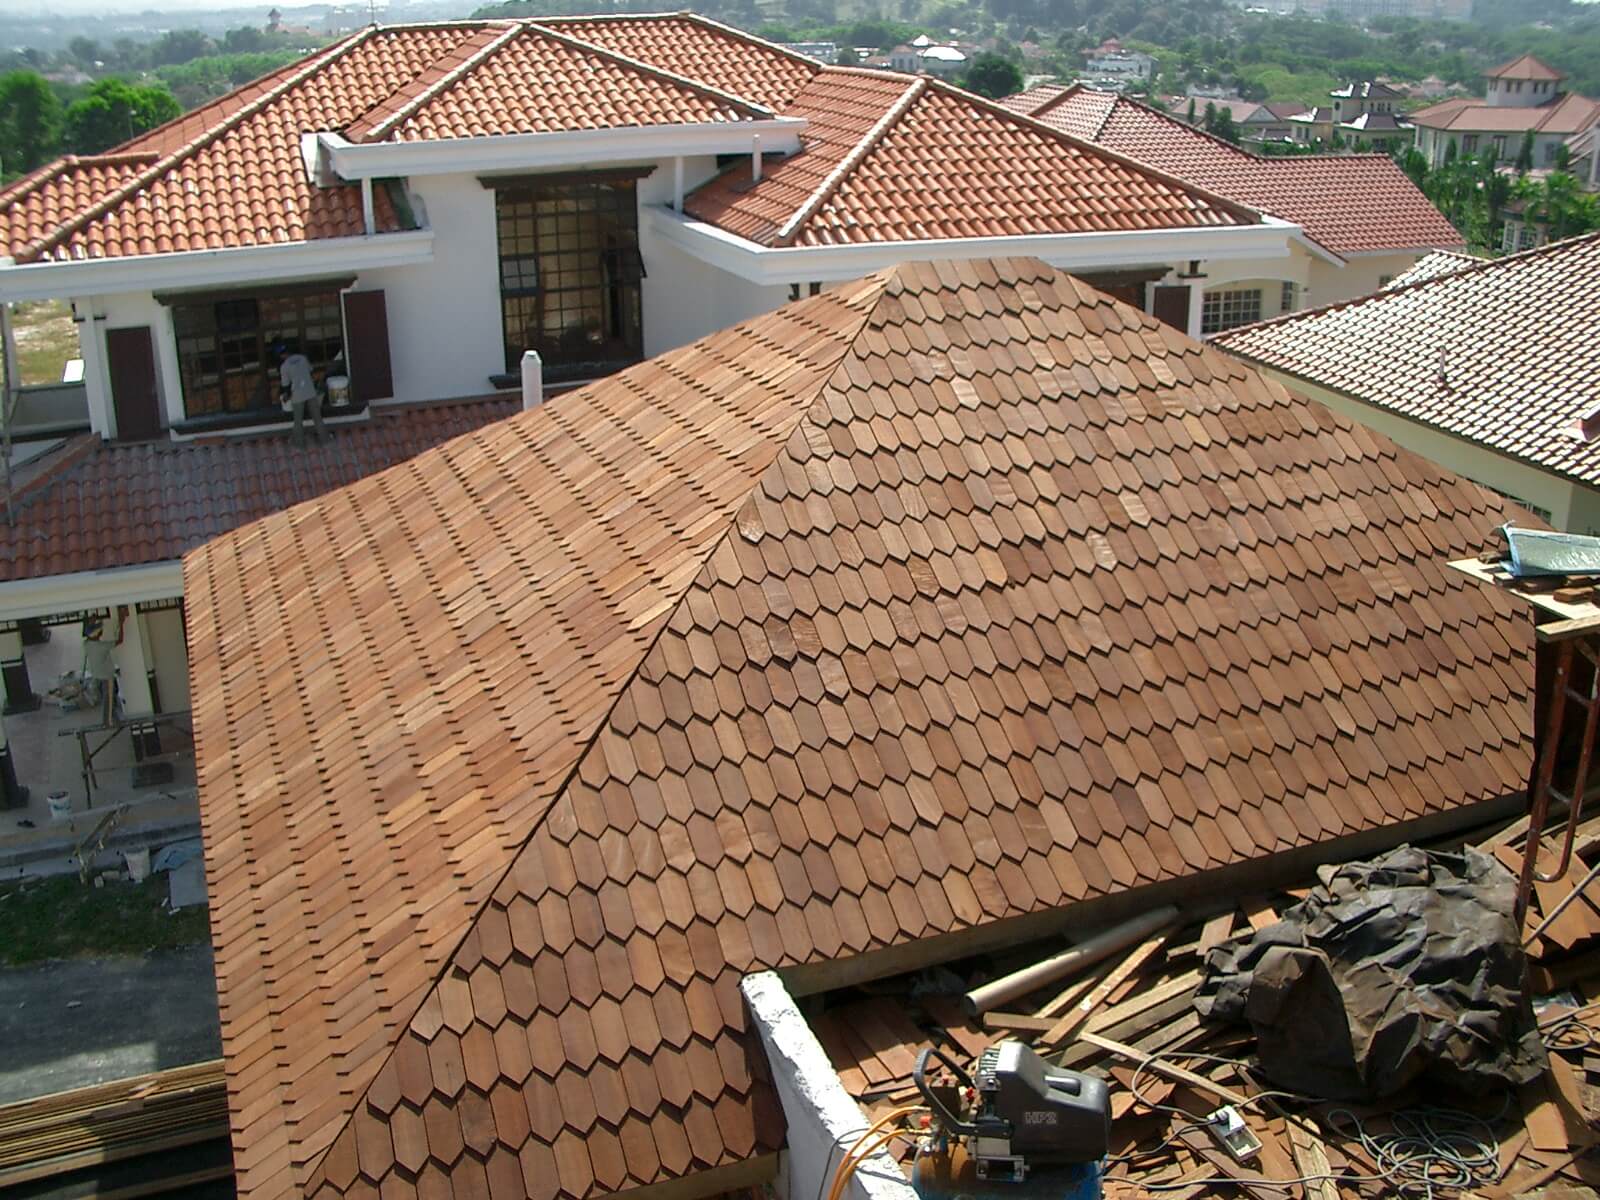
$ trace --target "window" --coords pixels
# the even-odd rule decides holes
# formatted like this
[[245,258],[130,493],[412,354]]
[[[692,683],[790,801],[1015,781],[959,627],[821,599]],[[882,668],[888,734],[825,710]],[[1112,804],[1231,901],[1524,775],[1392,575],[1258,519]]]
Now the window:
[[1280,311],[1286,313],[1295,311],[1298,307],[1298,285],[1292,281],[1284,281],[1281,286]]
[[1469,154],[1476,151],[1478,143],[1478,135],[1474,134],[1463,135],[1461,142],[1461,149],[1463,153]]
[[172,312],[186,417],[256,412],[277,414],[279,410],[278,366],[271,349],[277,341],[309,357],[318,380],[343,369],[343,333],[339,291],[335,289],[293,294],[266,294],[184,304],[174,302]]
[[1555,163],[1560,144],[1556,141],[1552,140],[1545,143],[1543,149],[1543,161],[1545,166],[1551,166]]
[[1261,320],[1262,294],[1261,289],[1238,289],[1206,293],[1203,299],[1201,329],[1202,334],[1210,334]]
[[1517,504],[1547,523],[1552,523],[1552,510],[1531,503],[1517,495],[1481,481],[1475,480],[1481,487]]
[[642,359],[641,282],[646,275],[638,247],[636,184],[634,178],[507,187],[496,190],[505,370],[517,372],[524,351],[531,349],[541,354],[547,379],[572,379],[601,375]]
[[1495,135],[1493,140],[1494,144],[1494,150],[1497,158],[1503,158],[1506,150],[1506,139],[1505,135]]

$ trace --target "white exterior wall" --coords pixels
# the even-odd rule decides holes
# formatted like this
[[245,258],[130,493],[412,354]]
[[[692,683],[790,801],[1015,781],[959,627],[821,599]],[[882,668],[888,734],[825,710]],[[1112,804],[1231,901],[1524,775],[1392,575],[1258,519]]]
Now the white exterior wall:
[[1396,277],[1412,267],[1422,256],[1422,252],[1410,251],[1395,253],[1351,256],[1343,266],[1335,266],[1323,260],[1312,260],[1308,285],[1310,306],[1321,306],[1371,294],[1379,290],[1385,277]]
[[643,295],[645,354],[650,357],[778,308],[789,300],[789,289],[783,285],[765,286],[743,279],[696,258],[662,238],[641,229],[641,238],[650,242],[641,248],[648,274]]
[[501,324],[495,195],[469,174],[413,178],[409,188],[434,236],[434,262],[360,273],[355,288],[384,290],[395,401],[417,401],[481,395],[491,392],[490,376],[505,371]]
[[79,326],[80,349],[84,359],[84,376],[92,430],[110,438],[116,435],[105,334],[108,329],[145,326],[151,330],[155,361],[158,393],[165,424],[182,419],[182,394],[170,311],[146,291],[74,299],[75,312],[84,319]]
[[[859,1105],[848,1095],[826,1054],[776,972],[763,972],[747,976],[740,986],[766,1054],[787,1125],[786,1142],[774,1188],[781,1200],[813,1200],[824,1193],[840,1160],[869,1126]],[[847,1200],[917,1200],[909,1181],[894,1159],[881,1150],[864,1160],[842,1193]]]

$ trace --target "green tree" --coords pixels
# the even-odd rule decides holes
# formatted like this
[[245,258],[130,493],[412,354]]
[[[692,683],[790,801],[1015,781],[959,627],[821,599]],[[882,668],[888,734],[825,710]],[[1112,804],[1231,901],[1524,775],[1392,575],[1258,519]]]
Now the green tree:
[[226,31],[222,45],[223,51],[230,54],[257,53],[275,48],[274,41],[264,30],[254,27],[242,26]]
[[216,48],[211,39],[198,29],[172,30],[165,33],[151,45],[149,53],[152,65],[176,65],[214,53]]
[[1531,129],[1525,132],[1515,160],[1515,168],[1519,174],[1525,174],[1533,168],[1534,150],[1534,135]]
[[92,39],[81,36],[75,36],[68,42],[68,52],[72,59],[85,69],[92,69],[104,56],[98,43]]
[[79,154],[99,153],[179,115],[181,110],[177,101],[164,85],[135,85],[121,79],[112,78],[98,81],[84,97],[68,107],[65,119],[65,141],[68,149]]
[[1210,132],[1215,130],[1217,122],[1217,105],[1209,100],[1204,110],[1203,123],[1203,127],[1206,131]]
[[855,50],[849,46],[840,46],[838,50],[834,62],[835,66],[851,67],[859,65],[859,60]]
[[1215,135],[1229,142],[1237,144],[1239,140],[1239,133],[1231,109],[1223,106],[1218,108],[1213,129]]
[[35,72],[18,70],[0,76],[0,171],[9,176],[32,170],[55,153],[60,135],[61,107],[58,98],[47,82]]
[[1187,123],[1191,126],[1195,124],[1196,116],[1196,101],[1192,96],[1188,102],[1185,119]]
[[972,91],[992,99],[997,99],[1011,95],[1021,90],[1023,81],[1021,72],[1015,64],[996,54],[984,53],[975,58],[961,79],[962,85]]

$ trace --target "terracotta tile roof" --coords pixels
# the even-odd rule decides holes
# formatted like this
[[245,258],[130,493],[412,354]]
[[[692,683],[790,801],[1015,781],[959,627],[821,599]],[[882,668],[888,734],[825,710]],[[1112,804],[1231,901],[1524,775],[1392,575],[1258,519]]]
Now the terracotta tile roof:
[[606,16],[540,19],[540,24],[598,46],[697,80],[775,110],[783,110],[823,65],[816,61],[703,16],[687,13],[656,17]]
[[66,156],[40,168],[0,191],[0,247],[20,246],[41,239],[55,230],[65,214],[85,209],[106,194],[122,187],[156,162],[157,154],[132,152],[80,157]]
[[1530,629],[1510,600],[1446,569],[1506,514],[1501,501],[1059,272],[1023,261],[904,266],[762,317],[212,543],[186,560],[202,803],[241,1195],[470,1195],[539,1200],[598,1196],[740,1160],[773,1145],[780,1131],[736,988],[744,972],[857,955],[1519,791],[1529,772]]
[[1259,219],[1252,214],[930,78],[895,76],[849,68],[827,68],[787,110],[826,122],[816,147],[776,165],[752,188],[746,170],[734,168],[685,199],[688,214],[769,245],[813,245],[1244,224]]
[[448,439],[508,415],[517,406],[513,400],[495,397],[381,409],[367,422],[338,427],[330,442],[296,449],[285,436],[234,437],[188,442],[106,443],[90,434],[29,466],[29,478],[19,485],[16,524],[0,527],[0,582],[176,560],[188,551],[229,530],[401,462]]
[[1518,133],[1531,130],[1538,133],[1571,134],[1590,128],[1600,116],[1600,102],[1574,93],[1566,93],[1545,104],[1528,107],[1491,105],[1475,98],[1454,98],[1411,113],[1412,124],[1445,130],[1493,133]]
[[1340,305],[1305,312],[1221,335],[1216,341],[1232,353],[1344,393],[1592,486],[1600,486],[1600,441],[1576,435],[1579,417],[1600,402],[1600,329],[1594,297],[1594,280],[1600,277],[1600,234],[1590,234],[1513,256],[1486,261]]
[[[268,244],[359,234],[364,229],[358,187],[312,187],[307,177],[299,146],[301,132],[343,127],[447,53],[472,32],[470,26],[446,26],[368,30],[306,60],[247,105],[237,109],[85,209],[55,211],[57,225],[45,236],[9,248],[19,260],[91,258]],[[376,200],[380,230],[395,229],[395,217],[380,189]]]
[[1257,156],[1126,97],[1078,88],[1050,94],[1023,93],[1009,102],[1031,112],[1037,120],[1149,164],[1176,177],[1300,225],[1309,237],[1337,255],[1459,245],[1461,237],[1387,155],[1326,155],[1269,157]]
[[1566,78],[1565,73],[1548,65],[1531,53],[1524,53],[1484,73],[1486,78],[1522,80],[1557,81]]
[[741,99],[534,26],[515,24],[484,29],[346,131],[353,140],[427,141],[466,137],[745,120],[772,116],[771,112]]

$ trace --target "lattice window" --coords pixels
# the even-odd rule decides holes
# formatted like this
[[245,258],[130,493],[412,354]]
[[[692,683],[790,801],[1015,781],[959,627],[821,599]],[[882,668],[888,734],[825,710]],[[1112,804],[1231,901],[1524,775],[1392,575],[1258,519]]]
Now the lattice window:
[[642,358],[641,285],[645,272],[638,246],[636,190],[633,179],[507,188],[496,191],[505,365],[508,372],[515,372],[526,349],[540,353],[548,378],[579,378],[602,374]]
[[1202,334],[1212,334],[1260,320],[1262,311],[1262,292],[1260,288],[1223,290],[1206,293],[1203,299],[1201,330]]
[[279,407],[278,364],[271,348],[278,342],[309,357],[318,380],[343,368],[343,332],[339,291],[334,290],[287,295],[244,296],[193,304],[174,304],[172,312],[186,417],[250,412],[275,413]]

